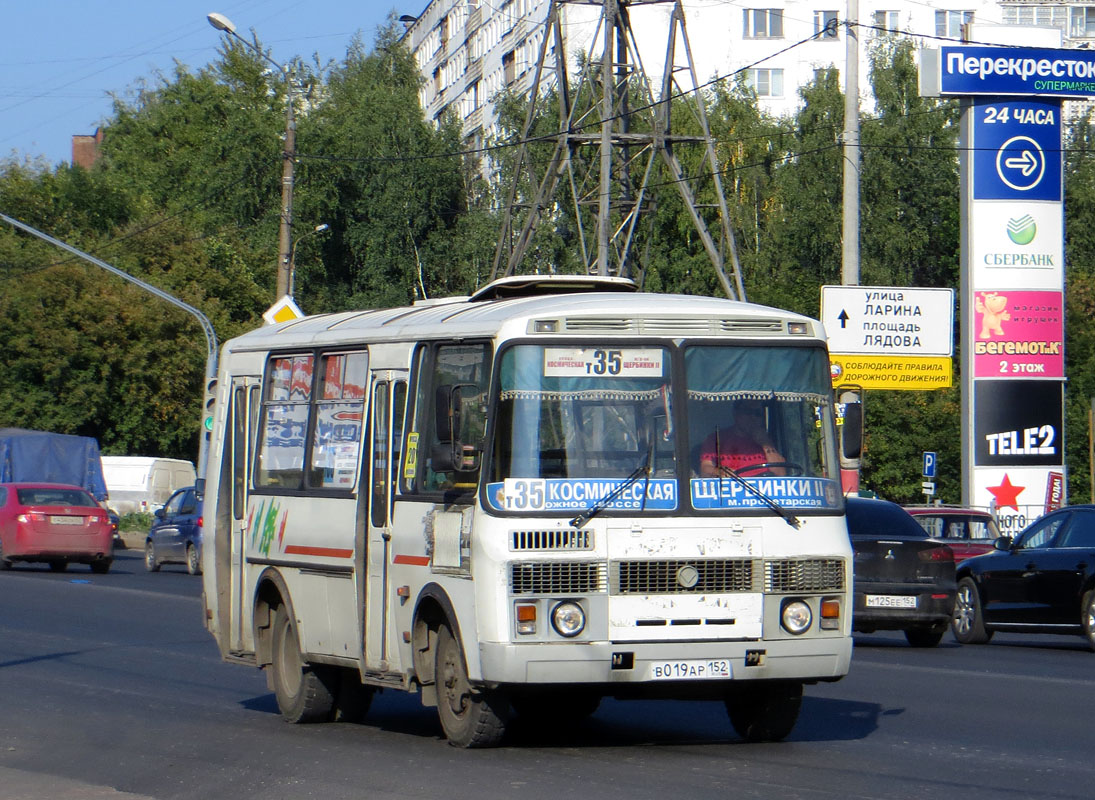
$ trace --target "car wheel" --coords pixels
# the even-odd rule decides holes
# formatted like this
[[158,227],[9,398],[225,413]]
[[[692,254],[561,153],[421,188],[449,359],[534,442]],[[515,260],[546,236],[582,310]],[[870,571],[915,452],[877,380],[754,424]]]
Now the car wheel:
[[1093,650],[1095,650],[1095,590],[1090,590],[1084,596],[1082,602],[1082,625],[1084,634]]
[[326,721],[332,717],[335,699],[334,691],[338,678],[338,668],[321,665],[314,665],[304,662],[295,625],[285,604],[277,607],[274,613],[272,640],[272,681],[279,709],[286,720],[293,723],[302,723]]
[[61,559],[56,559],[48,562],[50,570],[56,572],[64,572],[68,569],[68,564],[67,560]]
[[758,682],[748,681],[726,696],[725,703],[732,726],[740,736],[750,742],[769,742],[780,741],[788,736],[796,723],[801,706],[803,684],[799,682]]
[[3,556],[3,552],[2,541],[0,541],[0,570],[10,570],[12,567],[12,563],[10,560]]
[[197,575],[201,574],[201,565],[199,559],[197,548],[192,544],[187,545],[186,560],[189,575]]
[[977,587],[971,578],[965,577],[958,584],[955,605],[951,625],[953,634],[956,640],[963,644],[977,644],[986,643],[992,638],[993,632],[985,630],[981,604]]
[[921,648],[928,648],[938,646],[942,639],[947,627],[947,623],[942,623],[937,626],[912,628],[905,630],[905,635],[908,642],[911,646]]
[[93,573],[100,574],[106,574],[109,570],[112,563],[112,559],[106,558],[102,558],[90,563],[90,568]]
[[146,571],[153,572],[159,571],[160,565],[157,560],[155,552],[155,547],[152,541],[146,541],[145,550],[145,555],[144,559]]
[[501,740],[506,729],[507,703],[501,695],[470,686],[461,646],[447,625],[442,625],[438,632],[435,660],[435,673],[439,718],[446,737],[451,745],[466,748],[493,746]]

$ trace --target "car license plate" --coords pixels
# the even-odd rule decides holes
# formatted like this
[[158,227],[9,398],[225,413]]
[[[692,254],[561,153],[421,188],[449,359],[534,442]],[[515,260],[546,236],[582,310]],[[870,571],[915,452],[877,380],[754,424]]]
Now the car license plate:
[[723,659],[708,660],[696,659],[688,660],[662,661],[651,663],[649,672],[650,678],[654,680],[679,680],[728,679],[732,677],[730,661]]
[[50,523],[56,525],[79,525],[83,524],[83,517],[79,516],[73,516],[51,515],[49,518]]
[[866,607],[875,608],[911,608],[915,609],[917,606],[917,597],[907,595],[903,596],[881,595],[866,595]]

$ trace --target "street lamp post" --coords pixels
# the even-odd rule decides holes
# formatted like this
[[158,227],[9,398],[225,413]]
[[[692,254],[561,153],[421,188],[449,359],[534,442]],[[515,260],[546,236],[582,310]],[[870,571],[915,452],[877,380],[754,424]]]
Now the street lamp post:
[[279,257],[277,273],[276,300],[291,293],[291,233],[292,223],[295,149],[295,134],[296,128],[293,99],[292,82],[288,66],[280,64],[265,53],[256,45],[240,36],[236,31],[235,25],[224,15],[217,13],[209,13],[206,18],[214,28],[235,38],[257,53],[281,72],[286,84],[286,128],[283,153],[282,188],[282,205],[279,232]]
[[301,240],[309,236],[329,230],[329,224],[325,223],[321,223],[312,230],[303,234],[294,241],[290,254],[289,265],[288,294],[293,298],[295,286],[295,255],[297,246]]

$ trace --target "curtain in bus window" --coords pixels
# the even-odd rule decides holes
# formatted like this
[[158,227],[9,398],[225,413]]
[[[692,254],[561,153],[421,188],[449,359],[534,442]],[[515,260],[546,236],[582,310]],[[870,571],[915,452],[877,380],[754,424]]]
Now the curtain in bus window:
[[312,488],[351,490],[355,485],[359,461],[359,445],[361,441],[364,416],[364,395],[368,361],[366,352],[328,354],[322,357],[321,382],[313,418],[311,461],[308,484]]

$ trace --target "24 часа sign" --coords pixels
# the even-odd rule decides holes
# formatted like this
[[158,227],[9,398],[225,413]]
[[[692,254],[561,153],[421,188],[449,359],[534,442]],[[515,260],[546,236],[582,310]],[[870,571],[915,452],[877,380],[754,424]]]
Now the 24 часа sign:
[[974,413],[975,462],[976,466],[1046,466],[1062,464],[1064,455],[1062,433],[1062,383],[1057,381],[1015,380],[977,380],[974,389]]

